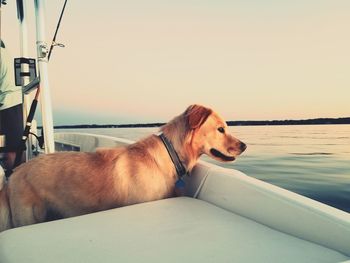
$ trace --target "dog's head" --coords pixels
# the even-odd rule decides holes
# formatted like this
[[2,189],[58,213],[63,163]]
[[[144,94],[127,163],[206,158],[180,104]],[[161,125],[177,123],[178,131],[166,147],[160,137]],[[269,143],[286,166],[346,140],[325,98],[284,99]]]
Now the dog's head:
[[203,106],[197,105],[192,105],[186,110],[184,114],[187,121],[190,141],[191,146],[197,150],[199,154],[206,154],[216,160],[223,162],[227,162],[232,161],[246,149],[247,145],[237,139],[229,133],[226,122],[216,113],[212,110]]

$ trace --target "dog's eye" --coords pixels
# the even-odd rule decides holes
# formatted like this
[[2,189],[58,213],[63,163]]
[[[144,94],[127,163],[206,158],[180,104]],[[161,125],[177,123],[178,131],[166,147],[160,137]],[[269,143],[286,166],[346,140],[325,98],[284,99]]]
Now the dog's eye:
[[218,130],[220,133],[225,133],[225,129],[223,127],[219,127]]

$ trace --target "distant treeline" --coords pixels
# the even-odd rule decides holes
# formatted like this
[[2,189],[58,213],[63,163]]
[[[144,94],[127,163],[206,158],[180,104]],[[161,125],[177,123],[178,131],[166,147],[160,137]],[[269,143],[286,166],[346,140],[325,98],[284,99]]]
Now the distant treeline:
[[69,129],[88,128],[134,128],[155,127],[159,127],[165,124],[166,123],[148,123],[144,124],[100,124],[102,125],[96,124],[92,124],[72,125],[64,125],[54,126],[55,129]]
[[229,121],[226,123],[230,126],[249,126],[270,125],[314,125],[345,124],[350,124],[350,117],[346,117],[348,118],[319,118],[315,119],[297,120],[283,120],[261,121]]
[[[261,121],[227,121],[227,126],[251,126],[274,125],[313,125],[346,124],[350,124],[350,117],[345,118],[322,118],[302,120],[283,120]],[[145,124],[105,124],[101,125],[95,124],[73,125],[65,125],[55,126],[55,129],[67,129],[90,128],[129,128],[152,127],[160,127],[166,123],[147,123]]]

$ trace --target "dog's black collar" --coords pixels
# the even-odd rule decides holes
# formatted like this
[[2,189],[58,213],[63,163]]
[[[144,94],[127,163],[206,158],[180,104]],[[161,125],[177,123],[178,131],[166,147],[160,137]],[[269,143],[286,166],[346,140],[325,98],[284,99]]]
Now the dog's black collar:
[[187,174],[187,170],[186,169],[182,163],[179,157],[172,144],[166,137],[162,132],[161,134],[157,136],[161,139],[164,145],[167,150],[170,157],[175,167],[177,174],[180,179],[185,175]]

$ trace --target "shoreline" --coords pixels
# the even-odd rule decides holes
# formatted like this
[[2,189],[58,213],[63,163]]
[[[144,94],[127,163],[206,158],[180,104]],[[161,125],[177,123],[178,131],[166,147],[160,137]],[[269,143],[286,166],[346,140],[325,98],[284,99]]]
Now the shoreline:
[[[345,118],[323,118],[300,120],[282,120],[260,121],[227,121],[227,126],[270,126],[293,125],[331,125],[350,124],[350,116]],[[90,124],[68,125],[57,125],[53,127],[56,129],[69,129],[92,128],[139,128],[160,127],[166,123],[162,123],[156,122],[158,123],[150,123],[128,124]]]

